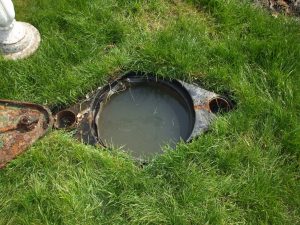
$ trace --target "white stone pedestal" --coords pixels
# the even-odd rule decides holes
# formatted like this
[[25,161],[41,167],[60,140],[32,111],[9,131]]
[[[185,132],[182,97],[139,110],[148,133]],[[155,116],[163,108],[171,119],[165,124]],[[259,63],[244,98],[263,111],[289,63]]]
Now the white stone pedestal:
[[15,60],[25,58],[29,56],[35,52],[39,46],[41,40],[40,35],[37,29],[33,26],[27,23],[15,21],[15,14],[14,7],[11,0],[0,0],[0,52],[6,59],[10,59]]

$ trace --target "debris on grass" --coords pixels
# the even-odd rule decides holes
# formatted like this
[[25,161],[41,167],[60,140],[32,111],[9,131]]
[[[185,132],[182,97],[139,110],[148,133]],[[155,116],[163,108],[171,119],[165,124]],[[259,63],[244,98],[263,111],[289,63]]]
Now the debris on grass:
[[257,2],[268,8],[272,13],[273,16],[277,18],[278,14],[282,13],[286,15],[300,16],[300,0],[258,0]]

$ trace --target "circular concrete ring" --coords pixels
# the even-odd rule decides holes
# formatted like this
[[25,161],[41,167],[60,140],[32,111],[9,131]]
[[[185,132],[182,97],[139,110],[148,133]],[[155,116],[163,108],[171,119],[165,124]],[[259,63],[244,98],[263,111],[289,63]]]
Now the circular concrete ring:
[[35,27],[28,23],[22,22],[15,22],[20,24],[24,28],[25,32],[25,36],[18,42],[17,43],[8,45],[9,44],[0,44],[0,48],[2,51],[3,56],[5,59],[14,60],[23,59],[28,57],[34,53],[38,48],[40,44],[41,40],[40,34],[39,32]]

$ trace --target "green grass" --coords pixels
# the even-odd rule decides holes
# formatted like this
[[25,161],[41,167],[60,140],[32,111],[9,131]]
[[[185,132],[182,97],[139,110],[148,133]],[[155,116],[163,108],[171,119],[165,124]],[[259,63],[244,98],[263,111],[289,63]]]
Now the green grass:
[[207,89],[219,93],[228,93],[237,103],[235,110],[217,119],[208,133],[188,144],[181,143],[176,150],[166,150],[165,154],[157,157],[144,169],[138,168],[130,157],[115,150],[107,150],[84,145],[74,140],[69,133],[54,131],[39,141],[25,153],[0,172],[0,224],[225,224],[300,224],[300,96],[300,24],[294,19],[281,16],[275,19],[262,9],[251,6],[249,2],[237,0],[189,0],[183,1],[151,0],[147,1],[119,0],[15,0],[18,20],[30,22],[38,28],[42,36],[42,43],[37,53],[28,59],[15,62],[0,59],[0,97],[34,102],[52,107],[56,105],[70,105],[95,88],[106,83],[112,77],[126,71],[134,70],[154,73],[164,77],[181,79],[191,82],[197,82]]

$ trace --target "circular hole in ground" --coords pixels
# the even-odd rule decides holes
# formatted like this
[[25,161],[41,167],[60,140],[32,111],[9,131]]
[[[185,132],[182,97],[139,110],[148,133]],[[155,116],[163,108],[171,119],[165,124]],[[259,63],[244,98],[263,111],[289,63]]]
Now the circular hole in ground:
[[59,112],[56,116],[56,128],[62,129],[66,128],[70,128],[71,127],[75,124],[76,120],[76,116],[74,112],[66,110]]
[[219,113],[224,113],[230,111],[232,107],[230,102],[226,99],[222,97],[215,97],[209,101],[209,108],[211,112],[216,114]]
[[105,146],[123,147],[124,151],[128,151],[136,158],[143,159],[147,159],[156,154],[162,153],[162,146],[168,145],[174,148],[181,139],[185,141],[191,136],[195,121],[195,114],[191,98],[185,89],[178,84],[170,82],[153,79],[148,79],[137,78],[125,83],[119,82],[116,87],[111,87],[111,90],[119,90],[114,93],[106,94],[106,97],[99,103],[98,112],[95,119],[97,136]]

